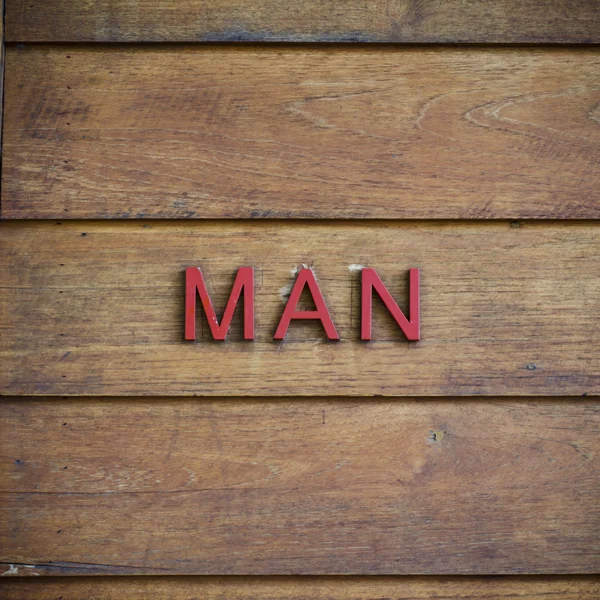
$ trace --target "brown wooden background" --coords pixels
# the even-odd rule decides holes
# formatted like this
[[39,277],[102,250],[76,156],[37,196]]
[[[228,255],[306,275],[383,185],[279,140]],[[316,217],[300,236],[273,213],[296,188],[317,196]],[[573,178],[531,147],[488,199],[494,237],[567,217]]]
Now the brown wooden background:
[[[0,265],[0,511],[0,593],[3,598],[50,599],[118,598],[348,600],[439,598],[594,599],[600,597],[600,228],[600,3],[596,0],[416,0],[334,1],[231,0],[149,1],[5,0]],[[183,270],[202,265],[214,302],[222,310],[237,266],[254,265],[257,283],[257,337],[244,343],[237,316],[226,344],[213,344],[202,326],[198,343],[183,343]],[[358,341],[359,272],[363,265],[375,267],[397,299],[406,298],[406,269],[422,268],[422,341],[408,344],[379,305],[375,309],[374,341]],[[314,268],[343,341],[328,344],[317,326],[294,324],[283,344],[271,339],[299,265]]]

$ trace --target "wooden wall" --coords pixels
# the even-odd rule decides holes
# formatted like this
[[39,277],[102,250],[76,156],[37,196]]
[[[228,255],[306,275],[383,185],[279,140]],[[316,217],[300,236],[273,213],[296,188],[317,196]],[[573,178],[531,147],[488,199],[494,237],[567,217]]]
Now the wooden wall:
[[[600,597],[600,58],[600,3],[596,0],[403,0],[347,1],[219,0],[100,0],[96,2],[5,0],[0,266],[0,556],[0,594],[7,599],[147,598],[260,600],[491,599],[594,599]],[[201,266],[220,316],[238,266],[254,265],[256,282],[256,340],[243,341],[240,314],[235,317],[226,343],[214,343],[204,317],[198,317],[198,341],[183,341],[185,267]],[[373,341],[360,342],[360,270],[373,266],[405,310],[409,267],[421,268],[421,341],[408,343],[382,305],[375,305]],[[315,272],[342,340],[329,343],[317,323],[294,324],[283,343],[272,339],[298,270],[306,265]]]

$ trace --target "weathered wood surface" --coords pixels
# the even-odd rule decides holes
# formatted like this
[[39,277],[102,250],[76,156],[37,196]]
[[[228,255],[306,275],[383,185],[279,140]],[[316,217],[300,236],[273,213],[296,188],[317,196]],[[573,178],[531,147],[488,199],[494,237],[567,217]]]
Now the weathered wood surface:
[[197,218],[293,217],[308,218],[600,218],[600,53],[598,49],[524,48],[304,48],[180,46],[96,47],[27,46],[8,48],[3,161],[2,217],[7,218],[93,218],[132,217]]
[[25,401],[15,398],[1,402],[0,469],[0,545],[4,570],[15,574],[407,574],[594,573],[600,569],[598,496],[600,492],[600,405],[597,400],[549,399],[516,402],[497,398],[486,400],[419,400],[237,399],[215,401],[183,399],[94,399]]
[[105,600],[194,600],[201,598],[207,600],[324,600],[445,600],[450,598],[454,600],[596,600],[600,595],[600,578],[591,576],[524,577],[520,576],[485,577],[287,577],[161,577],[50,578],[6,579],[0,582],[0,587],[4,600],[54,600],[61,598],[72,600],[100,599]]
[[[600,393],[600,227],[582,222],[536,223],[483,222],[455,223],[373,222],[300,223],[259,221],[147,222],[34,222],[4,222],[0,239],[0,264],[5,265],[0,296],[0,388],[5,395],[361,395],[591,395]],[[198,310],[199,342],[184,342],[184,270],[190,266],[201,266],[220,319],[238,266],[256,267],[256,341],[243,341],[239,306],[227,342],[212,342],[202,312]],[[360,342],[360,266],[375,267],[403,310],[407,311],[408,268],[421,268],[421,342],[408,342],[379,301],[375,301],[373,342]],[[302,264],[311,265],[315,272],[342,342],[328,342],[319,322],[293,322],[284,343],[272,341],[297,271]]]
[[[3,111],[4,97],[4,80],[5,58],[5,42],[4,19],[0,17],[0,100],[1,98],[0,107],[0,149],[2,144]],[[0,10],[2,15],[4,15],[4,0],[0,0]],[[1,217],[1,205],[0,207],[0,219]],[[0,193],[1,191],[1,185],[0,187]]]
[[533,42],[570,43],[600,42],[600,3],[596,0],[485,0],[481,1],[463,0],[377,0],[366,2],[359,0],[301,0],[293,3],[285,0],[194,0],[183,2],[176,0],[98,0],[91,2],[76,0],[56,0],[41,2],[26,0],[8,0],[6,14],[8,41],[217,41],[428,42],[529,43]]

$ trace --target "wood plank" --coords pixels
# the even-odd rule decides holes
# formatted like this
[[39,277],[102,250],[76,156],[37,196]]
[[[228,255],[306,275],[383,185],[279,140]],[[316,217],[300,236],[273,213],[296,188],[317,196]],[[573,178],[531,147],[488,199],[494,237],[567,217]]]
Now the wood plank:
[[355,400],[341,399],[249,400],[95,399],[26,401],[13,397],[2,401],[0,484],[1,503],[0,542],[3,570],[25,575],[96,574],[412,574],[595,573],[600,569],[598,496],[600,492],[600,405],[598,400],[543,399],[538,401],[478,400]]
[[[0,293],[0,391],[5,394],[30,395],[412,395],[591,395],[600,393],[600,227],[582,222],[533,223],[485,222],[274,222],[270,221],[118,222],[31,222],[3,223],[0,245],[0,263],[6,266]],[[184,271],[189,266],[202,267],[220,319],[237,270],[245,264],[256,268],[256,340],[243,341],[240,312],[225,343],[212,342],[202,309],[198,310],[199,342],[184,342]],[[377,298],[372,342],[360,342],[360,269],[364,264],[376,269],[402,308],[407,312],[408,268],[421,268],[421,342],[408,342]],[[313,267],[342,341],[328,342],[319,322],[294,322],[284,343],[272,340],[297,271],[304,264]]]
[[55,600],[62,597],[72,600],[88,600],[95,597],[104,600],[145,600],[150,597],[154,600],[188,600],[199,598],[210,600],[254,600],[258,598],[266,600],[382,600],[390,598],[397,600],[429,600],[434,599],[475,600],[597,600],[600,594],[600,578],[592,576],[522,577],[343,577],[265,577],[164,577],[38,578],[3,580],[0,585],[4,600]]
[[37,3],[30,0],[8,0],[6,15],[8,41],[128,41],[215,41],[416,42],[451,43],[455,42],[504,43],[583,43],[600,41],[600,3],[596,0],[532,0],[525,2],[517,0],[429,0],[422,2],[403,0],[376,0],[366,3],[359,0],[302,0],[293,4],[280,0],[189,0],[185,2],[141,0],[97,0],[93,2],[58,0]]
[[[2,146],[2,132],[4,119],[3,118],[4,96],[4,82],[5,60],[5,41],[4,20],[3,16],[0,20],[0,149]],[[4,15],[4,0],[0,0],[0,10],[2,15]],[[0,207],[0,218],[1,216],[1,205]],[[1,183],[0,185],[0,194],[1,192]],[[1,151],[0,156],[1,157]],[[1,158],[0,159],[1,164]]]
[[2,207],[3,218],[269,218],[396,218],[401,219],[600,218],[600,53],[597,48],[369,48],[360,47],[292,48],[185,46],[102,47],[26,46],[8,48]]

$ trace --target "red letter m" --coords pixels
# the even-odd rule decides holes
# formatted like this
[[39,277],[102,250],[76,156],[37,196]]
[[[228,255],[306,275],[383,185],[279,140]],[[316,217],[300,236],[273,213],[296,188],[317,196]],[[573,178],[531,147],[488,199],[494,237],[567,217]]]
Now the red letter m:
[[220,326],[216,315],[201,272],[200,268],[188,267],[186,271],[185,329],[185,340],[196,340],[196,290],[199,295],[207,318],[213,339],[221,341],[225,339],[229,329],[235,309],[239,300],[242,290],[244,291],[244,339],[249,340],[254,339],[254,275],[252,267],[242,267],[238,270],[228,302]]
[[374,269],[364,268],[362,272],[361,311],[361,340],[371,340],[372,336],[372,290],[375,289],[389,311],[409,341],[416,341],[420,339],[420,273],[418,268],[410,268],[409,319],[406,318],[392,297]]

